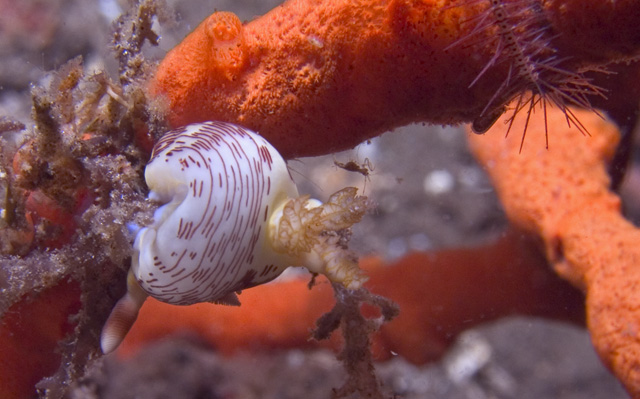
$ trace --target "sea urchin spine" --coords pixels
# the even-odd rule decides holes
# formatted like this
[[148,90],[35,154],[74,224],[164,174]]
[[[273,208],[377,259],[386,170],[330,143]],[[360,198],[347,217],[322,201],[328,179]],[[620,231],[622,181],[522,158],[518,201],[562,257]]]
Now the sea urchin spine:
[[546,144],[548,148],[548,129],[546,123],[546,111],[549,104],[558,107],[564,114],[568,123],[574,125],[583,133],[588,133],[568,105],[574,105],[594,111],[588,96],[604,96],[603,90],[590,82],[584,74],[563,67],[572,60],[567,57],[559,57],[553,43],[557,36],[545,15],[545,9],[539,0],[475,0],[456,7],[472,6],[484,8],[465,23],[475,23],[469,34],[456,41],[452,47],[479,37],[481,41],[468,44],[472,46],[482,46],[493,51],[493,55],[469,86],[474,86],[491,68],[503,63],[507,64],[506,76],[486,105],[479,117],[473,123],[473,130],[478,133],[485,133],[505,110],[502,104],[511,99],[517,99],[513,106],[513,111],[508,121],[510,127],[518,111],[526,110],[527,117],[521,142],[521,149],[524,142],[530,116],[536,106],[541,106],[545,117],[545,128]]

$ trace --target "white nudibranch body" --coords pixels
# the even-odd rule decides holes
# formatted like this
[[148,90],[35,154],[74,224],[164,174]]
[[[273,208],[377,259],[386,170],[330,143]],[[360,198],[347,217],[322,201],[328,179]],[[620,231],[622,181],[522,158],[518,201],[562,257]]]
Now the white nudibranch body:
[[343,283],[347,288],[359,288],[366,278],[357,265],[357,259],[345,248],[346,238],[341,233],[360,220],[370,205],[366,197],[356,196],[356,188],[346,188],[332,195],[325,204],[305,196],[300,197],[283,158],[264,138],[244,128],[225,122],[207,122],[187,126],[167,133],[156,145],[145,171],[145,179],[150,190],[149,199],[163,204],[156,210],[152,225],[139,230],[135,239],[132,263],[127,282],[127,294],[116,304],[103,329],[101,343],[104,354],[110,352],[118,346],[136,319],[139,310],[148,295],[169,304],[183,305],[206,302],[240,305],[236,293],[244,289],[272,280],[289,266],[305,266],[312,272],[325,274],[331,281]]

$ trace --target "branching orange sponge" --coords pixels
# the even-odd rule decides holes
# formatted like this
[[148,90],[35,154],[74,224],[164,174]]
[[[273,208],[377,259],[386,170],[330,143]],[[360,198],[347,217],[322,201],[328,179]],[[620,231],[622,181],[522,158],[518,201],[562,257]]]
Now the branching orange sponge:
[[[585,292],[588,327],[595,347],[601,357],[626,387],[633,397],[640,396],[640,297],[637,290],[640,285],[640,271],[638,267],[640,231],[621,215],[620,200],[609,188],[610,182],[606,165],[612,158],[620,138],[615,126],[585,111],[574,111],[591,133],[591,137],[582,137],[577,129],[568,127],[561,109],[550,110],[547,123],[555,129],[549,150],[544,150],[542,145],[544,122],[539,118],[532,122],[530,143],[518,154],[519,137],[503,138],[507,127],[499,121],[485,136],[471,136],[472,149],[491,175],[505,210],[511,221],[524,228],[537,233],[545,242],[547,254],[557,273]],[[526,118],[517,118],[513,128],[521,128]]]
[[175,126],[208,120],[228,121],[251,128],[267,138],[285,158],[320,154],[348,148],[391,129],[411,122],[454,123],[474,121],[478,131],[487,130],[505,109],[504,104],[530,89],[534,96],[521,98],[515,110],[531,111],[531,106],[538,102],[555,104],[570,113],[567,103],[590,107],[589,96],[604,94],[582,75],[583,71],[638,55],[640,43],[640,0],[619,0],[615,2],[559,0],[290,0],[263,16],[244,25],[231,13],[213,13],[168,54],[159,66],[150,91],[167,98],[170,122]]

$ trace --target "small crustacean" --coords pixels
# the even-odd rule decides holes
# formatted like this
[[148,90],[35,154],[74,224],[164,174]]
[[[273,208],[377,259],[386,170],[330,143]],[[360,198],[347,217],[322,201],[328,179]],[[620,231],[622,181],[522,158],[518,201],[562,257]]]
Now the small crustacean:
[[101,343],[103,352],[108,353],[118,346],[136,319],[139,310],[148,295],[170,304],[183,305],[205,302],[239,305],[236,292],[272,280],[289,266],[306,266],[311,272],[325,274],[329,279],[351,289],[360,288],[366,277],[358,267],[355,256],[345,248],[343,231],[359,221],[370,206],[368,198],[356,195],[356,188],[345,188],[332,195],[325,204],[305,196],[299,196],[284,160],[268,142],[256,133],[230,123],[208,122],[187,126],[167,133],[156,145],[145,171],[145,178],[150,190],[149,198],[162,204],[155,212],[153,224],[139,230],[135,239],[132,265],[127,279],[128,291],[116,305],[103,328]]
[[334,160],[334,165],[337,167],[350,172],[354,172],[359,173],[368,179],[370,174],[374,169],[374,168],[371,162],[368,158],[365,158],[364,163],[360,164],[353,160],[351,160],[345,163]]

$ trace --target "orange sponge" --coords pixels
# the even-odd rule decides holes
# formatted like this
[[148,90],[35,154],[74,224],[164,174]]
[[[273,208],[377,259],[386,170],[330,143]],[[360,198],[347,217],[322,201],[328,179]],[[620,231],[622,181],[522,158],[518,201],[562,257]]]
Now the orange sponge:
[[640,0],[601,1],[473,0],[291,0],[244,26],[235,15],[225,12],[213,13],[163,59],[150,91],[167,99],[171,124],[175,126],[208,120],[218,120],[238,123],[262,134],[287,158],[323,154],[349,148],[391,129],[414,121],[444,124],[474,121],[481,130],[488,128],[502,110],[503,104],[527,89],[536,89],[551,102],[583,104],[585,95],[599,93],[579,72],[609,62],[636,56],[640,48]]
[[[471,136],[472,148],[491,176],[510,220],[521,227],[540,235],[545,242],[547,255],[558,273],[586,293],[588,325],[596,350],[634,397],[640,395],[640,298],[638,291],[640,285],[640,231],[621,215],[619,197],[609,190],[610,181],[607,171],[607,162],[611,160],[620,138],[615,126],[588,112],[578,110],[574,111],[591,133],[591,137],[584,137],[574,128],[568,127],[562,112],[554,108],[548,112],[548,124],[553,127],[549,151],[544,149],[544,122],[540,116],[532,121],[524,149],[519,154],[520,137],[514,135],[504,139],[506,126],[499,122],[485,136]],[[526,119],[522,114],[514,123],[513,130],[521,129]]]

